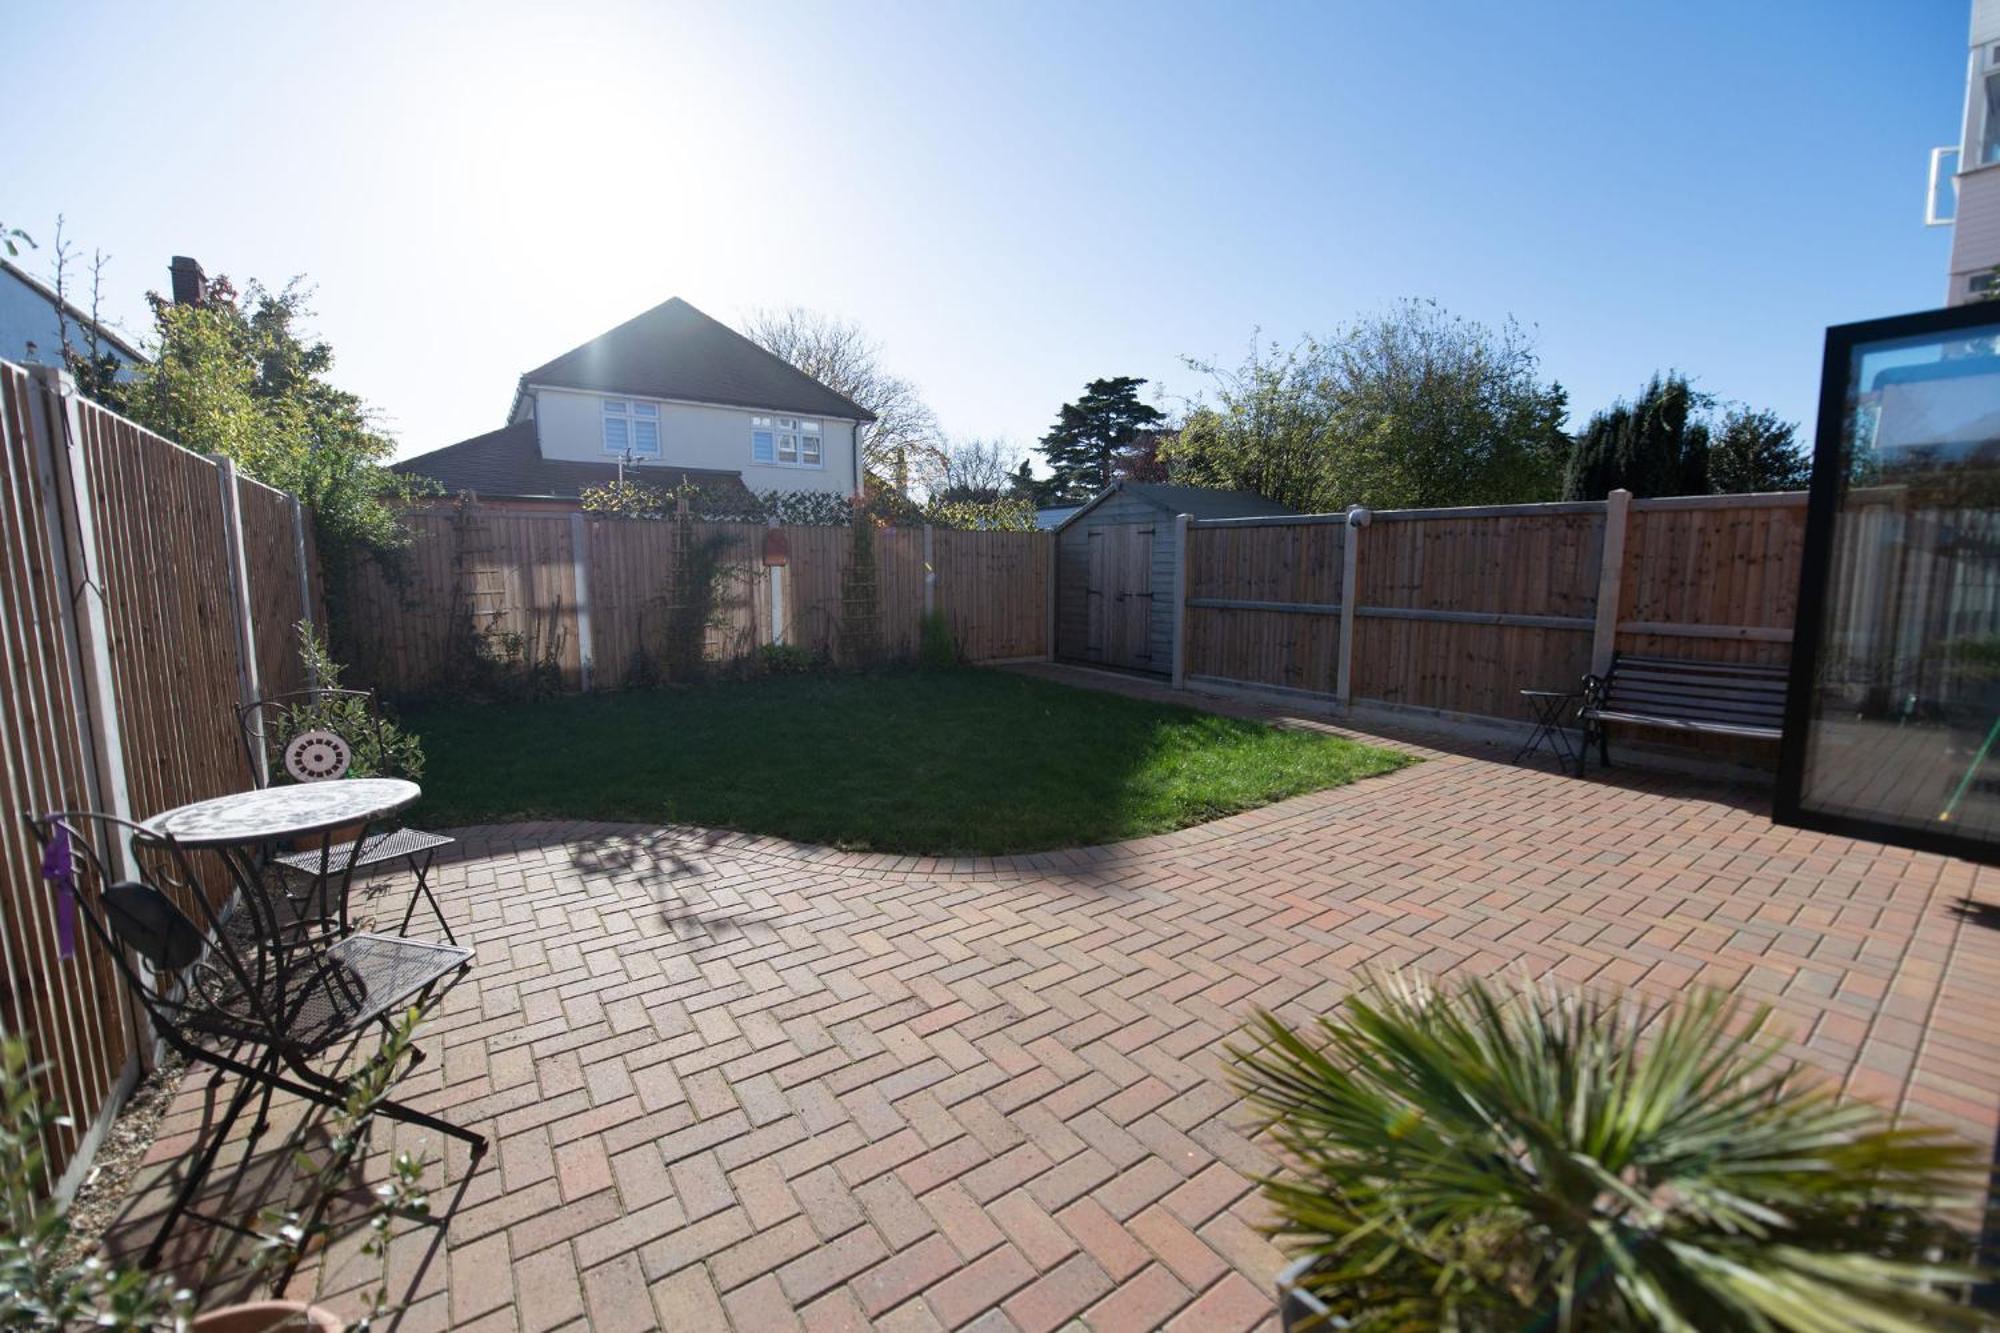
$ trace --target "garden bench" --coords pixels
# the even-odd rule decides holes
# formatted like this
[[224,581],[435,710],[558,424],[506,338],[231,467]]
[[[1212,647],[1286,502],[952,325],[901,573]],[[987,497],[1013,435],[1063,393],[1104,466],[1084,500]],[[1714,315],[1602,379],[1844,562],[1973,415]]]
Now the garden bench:
[[1603,765],[1609,766],[1606,722],[1628,723],[1688,733],[1771,739],[1781,738],[1788,677],[1785,667],[1616,654],[1605,676],[1585,676],[1583,702],[1578,715],[1585,725],[1584,755],[1594,737]]

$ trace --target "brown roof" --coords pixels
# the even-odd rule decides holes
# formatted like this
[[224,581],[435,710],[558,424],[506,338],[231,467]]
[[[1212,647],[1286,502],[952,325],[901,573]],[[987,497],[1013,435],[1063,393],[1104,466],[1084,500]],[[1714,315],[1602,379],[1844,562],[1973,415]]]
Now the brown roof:
[[[407,474],[431,478],[453,493],[468,491],[486,497],[576,499],[583,489],[617,480],[617,463],[545,459],[540,453],[535,420],[525,419],[494,431],[399,462],[391,469]],[[709,490],[736,488],[746,499],[751,495],[738,472],[651,464],[637,470],[640,477],[663,482],[691,481]]]
[[875,415],[677,297],[672,298],[522,376],[521,386],[539,385],[754,408],[872,422]]

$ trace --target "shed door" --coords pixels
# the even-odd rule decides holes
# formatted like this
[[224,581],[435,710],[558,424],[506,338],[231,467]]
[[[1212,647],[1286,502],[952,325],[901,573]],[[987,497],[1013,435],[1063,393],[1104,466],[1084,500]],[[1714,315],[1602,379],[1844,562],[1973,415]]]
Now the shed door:
[[1154,669],[1150,649],[1152,555],[1156,529],[1152,524],[1103,525],[1089,531],[1087,660],[1143,670]]

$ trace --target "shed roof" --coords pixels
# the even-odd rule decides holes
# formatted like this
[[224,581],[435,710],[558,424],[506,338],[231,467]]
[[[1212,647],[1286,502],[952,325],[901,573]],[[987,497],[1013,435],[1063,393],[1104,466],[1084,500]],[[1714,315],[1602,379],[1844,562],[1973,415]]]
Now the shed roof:
[[1196,519],[1240,518],[1292,514],[1295,510],[1248,491],[1226,490],[1158,483],[1144,483],[1125,480],[1115,483],[1062,521],[1058,528],[1064,528],[1082,519],[1112,496],[1122,494],[1149,504],[1165,512],[1175,514],[1185,513]]

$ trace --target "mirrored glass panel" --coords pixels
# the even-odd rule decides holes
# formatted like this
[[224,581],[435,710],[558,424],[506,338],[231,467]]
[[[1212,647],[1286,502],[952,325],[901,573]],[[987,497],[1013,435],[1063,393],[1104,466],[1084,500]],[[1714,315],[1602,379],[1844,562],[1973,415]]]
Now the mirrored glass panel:
[[1987,315],[1971,308],[1831,331],[1801,601],[1800,631],[1811,638],[1794,644],[1792,702],[1779,798],[1780,818],[1965,853],[2000,847],[2000,306]]

